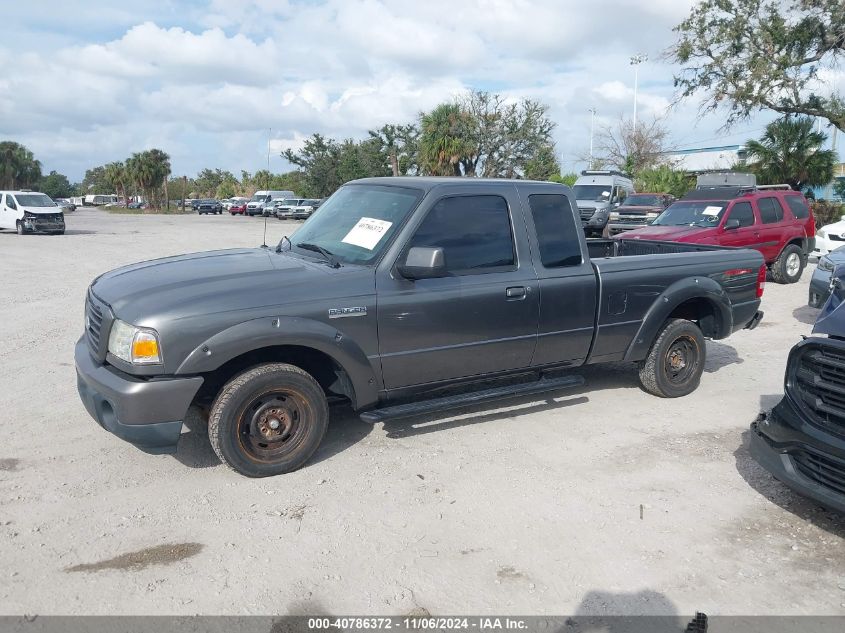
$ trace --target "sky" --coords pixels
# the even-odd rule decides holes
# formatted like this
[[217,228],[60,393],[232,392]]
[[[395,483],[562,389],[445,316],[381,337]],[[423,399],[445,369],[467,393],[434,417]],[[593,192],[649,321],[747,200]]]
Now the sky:
[[362,138],[380,124],[412,122],[419,113],[471,89],[489,90],[514,99],[527,97],[548,103],[564,172],[582,168],[590,139],[590,108],[596,108],[595,129],[633,115],[635,73],[629,57],[645,53],[649,60],[639,65],[638,117],[664,117],[675,148],[738,144],[758,135],[773,115],[763,113],[723,133],[724,116],[717,114],[699,118],[696,100],[675,104],[672,77],[677,70],[661,57],[674,38],[672,28],[687,15],[693,0],[428,0],[421,2],[382,0],[133,0],[129,2],[99,0],[4,3],[4,37],[0,43],[0,139],[21,142],[33,151],[46,172],[56,170],[79,182],[87,169],[155,146],[170,154],[173,174],[193,176],[204,167],[253,172],[267,167],[269,144],[271,169],[277,173],[292,168],[280,155],[285,148],[296,148],[314,132],[337,138]]

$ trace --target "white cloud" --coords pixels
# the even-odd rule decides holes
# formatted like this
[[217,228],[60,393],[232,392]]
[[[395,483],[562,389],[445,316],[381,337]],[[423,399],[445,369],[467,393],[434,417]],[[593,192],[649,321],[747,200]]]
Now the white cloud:
[[[365,136],[366,130],[384,123],[413,120],[419,112],[470,88],[491,89],[512,98],[531,97],[549,104],[560,149],[571,157],[588,144],[589,107],[596,107],[605,122],[632,113],[633,71],[627,60],[635,52],[647,52],[655,60],[672,39],[671,27],[685,16],[693,0],[486,0],[407,2],[396,0],[326,0],[316,3],[287,0],[196,0],[192,3],[134,1],[131,9],[118,9],[105,0],[89,0],[77,16],[58,0],[44,0],[37,8],[13,8],[15,42],[0,44],[0,137],[26,142],[46,166],[80,179],[85,169],[156,144],[170,153],[175,172],[191,174],[203,167],[256,170],[266,166],[267,130],[272,127],[273,168],[285,168],[277,154],[287,147],[298,148],[313,131],[340,138]],[[672,96],[671,69],[657,60],[640,65],[639,111],[650,117],[665,112]],[[696,120],[694,104],[669,112],[669,128],[686,135],[712,136],[721,123],[714,118],[691,132]]]

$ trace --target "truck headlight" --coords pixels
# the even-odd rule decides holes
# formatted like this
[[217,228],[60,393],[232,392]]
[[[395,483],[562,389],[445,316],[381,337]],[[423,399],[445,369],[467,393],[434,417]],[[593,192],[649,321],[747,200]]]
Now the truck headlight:
[[161,357],[160,346],[157,333],[150,329],[136,327],[116,318],[112,325],[109,337],[108,350],[114,356],[132,364],[156,364],[161,363]]
[[819,259],[817,266],[819,270],[828,272],[833,271],[834,267],[833,261],[828,258],[827,256],[823,256],[823,257]]
[[609,214],[609,218],[612,222],[613,221],[619,220],[620,216],[619,212],[615,211],[614,211]]

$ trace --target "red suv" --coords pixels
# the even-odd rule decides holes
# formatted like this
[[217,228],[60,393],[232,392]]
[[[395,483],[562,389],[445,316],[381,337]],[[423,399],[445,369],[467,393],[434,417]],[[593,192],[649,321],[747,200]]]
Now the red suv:
[[815,243],[815,222],[807,201],[800,192],[771,187],[706,187],[693,190],[667,208],[650,226],[627,232],[619,238],[658,240],[675,242],[709,244],[756,249],[763,254],[774,281],[781,283],[794,283],[799,280]]

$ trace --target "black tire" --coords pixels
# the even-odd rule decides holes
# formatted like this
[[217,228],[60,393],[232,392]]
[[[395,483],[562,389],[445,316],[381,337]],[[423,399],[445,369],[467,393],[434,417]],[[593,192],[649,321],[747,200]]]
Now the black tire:
[[18,221],[16,223],[16,231],[18,235],[24,235],[26,231],[25,230],[22,222]]
[[240,474],[250,477],[266,477],[294,471],[304,465],[317,449],[327,429],[329,417],[328,403],[321,387],[311,375],[296,366],[278,363],[259,365],[238,375],[222,388],[211,406],[208,429],[210,442],[216,454],[228,466]]
[[706,344],[702,332],[693,322],[682,319],[670,319],[659,332],[645,360],[639,363],[639,376],[642,387],[649,393],[666,398],[682,397],[691,393],[698,387],[706,359]]
[[777,259],[771,266],[772,279],[777,283],[784,284],[790,284],[798,282],[800,279],[806,264],[806,259],[803,255],[802,251],[797,245],[791,244],[786,246]]

